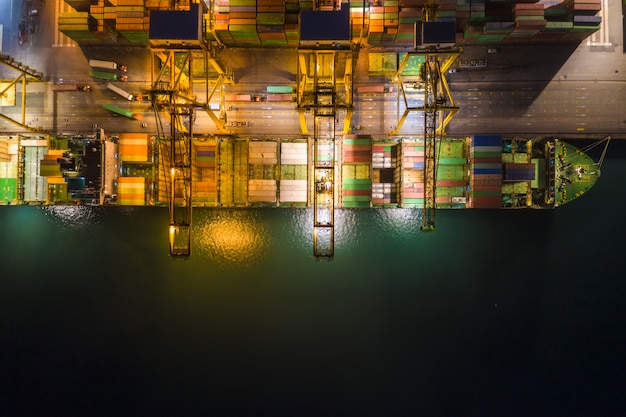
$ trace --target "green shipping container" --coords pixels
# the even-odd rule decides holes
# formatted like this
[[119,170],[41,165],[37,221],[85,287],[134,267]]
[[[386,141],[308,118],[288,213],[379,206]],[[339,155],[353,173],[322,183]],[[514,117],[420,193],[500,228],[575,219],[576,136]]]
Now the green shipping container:
[[14,202],[17,198],[17,178],[0,178],[0,203],[5,204],[9,204],[7,203]]

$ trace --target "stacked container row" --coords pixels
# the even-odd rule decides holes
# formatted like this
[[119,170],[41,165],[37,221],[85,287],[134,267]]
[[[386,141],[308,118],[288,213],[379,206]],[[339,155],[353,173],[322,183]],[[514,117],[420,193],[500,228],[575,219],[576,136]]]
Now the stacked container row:
[[466,153],[466,141],[458,140],[442,139],[436,148],[438,153],[437,159],[436,180],[436,205],[441,208],[464,208],[467,200],[466,193],[468,183],[466,175],[468,160]]
[[280,189],[279,196],[281,205],[305,206],[308,200],[307,186],[308,182],[308,146],[307,142],[281,142],[280,167]]
[[[149,135],[144,133],[121,133],[118,138],[118,145],[119,159],[122,166],[122,172],[123,176],[118,177],[117,192],[117,203],[120,205],[146,205],[146,176],[151,176],[151,171],[148,164],[151,160],[152,148]],[[167,196],[163,196],[162,199],[166,200]],[[164,191],[167,188],[162,187]]]
[[0,204],[11,204],[17,202],[17,141],[14,141],[8,138],[0,138]]
[[372,148],[372,204],[375,206],[397,206],[399,201],[398,196],[398,190],[401,178],[401,174],[398,157],[399,147],[398,143],[375,143]]
[[372,196],[372,183],[370,174],[372,161],[372,140],[370,135],[345,135],[343,139],[342,172],[342,203],[343,207],[349,208],[370,207]]
[[142,206],[146,204],[146,177],[119,177],[117,187],[117,204],[121,205]]
[[500,208],[502,205],[502,137],[499,135],[474,135],[472,139],[470,152],[472,157],[471,164],[471,178],[470,182],[471,202],[471,207],[476,208]]
[[401,192],[402,206],[406,208],[419,208],[424,206],[424,183],[425,153],[424,142],[403,142],[401,151],[402,169],[402,187]]
[[111,16],[115,19],[115,29],[127,39],[131,42],[136,43],[144,43],[148,42],[149,19],[148,6],[149,3],[152,10],[167,10],[167,6],[164,2],[154,1],[148,3],[143,0],[117,0],[117,5],[109,7]]
[[114,19],[105,19],[105,4],[104,0],[94,0],[90,6],[89,13],[91,17],[95,20],[95,31],[92,32],[97,38],[103,41],[116,41],[119,33],[116,31]]
[[192,143],[192,180],[193,200],[194,204],[213,206],[217,203],[216,152],[216,139],[210,139],[194,140]]
[[20,145],[23,149],[24,155],[23,184],[23,189],[24,193],[23,198],[24,202],[37,203],[42,203],[46,201],[48,197],[47,178],[40,175],[40,162],[48,152],[47,140],[28,139],[20,141]]
[[218,200],[221,205],[228,206],[245,206],[249,204],[247,189],[249,177],[248,150],[248,144],[246,140],[224,139],[218,140],[218,166],[217,170],[218,176]]
[[249,174],[248,185],[248,201],[251,203],[276,203],[277,188],[276,173],[276,169],[278,161],[277,154],[278,143],[274,141],[250,141],[248,151]]
[[[438,19],[457,22],[458,43],[486,42],[490,43],[551,40],[580,41],[599,29],[601,18],[595,15],[600,11],[600,0],[570,0],[544,9],[544,4],[497,2],[487,3],[483,0],[438,0]],[[207,40],[218,40],[227,45],[297,45],[299,41],[299,15],[301,10],[313,9],[313,0],[217,0],[212,5],[213,9],[204,15],[207,31]],[[116,40],[119,34],[132,43],[148,43],[149,10],[166,10],[169,6],[168,0],[66,1],[78,11],[59,15],[59,30],[79,43],[90,43]],[[364,37],[370,45],[390,45],[409,46],[413,43],[415,23],[421,21],[424,0],[379,0],[372,2],[353,0],[348,3],[343,3],[341,7],[349,7],[353,41]],[[546,14],[539,15],[540,10]]]

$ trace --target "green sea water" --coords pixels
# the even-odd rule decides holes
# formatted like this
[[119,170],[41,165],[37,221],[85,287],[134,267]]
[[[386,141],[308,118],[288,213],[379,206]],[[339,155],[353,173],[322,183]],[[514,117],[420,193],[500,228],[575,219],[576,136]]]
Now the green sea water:
[[626,410],[623,394],[626,388],[626,306],[625,260],[626,145],[613,142],[599,182],[585,197],[552,211],[472,210],[438,211],[435,233],[420,233],[421,210],[337,210],[335,256],[331,262],[313,259],[311,209],[193,209],[192,257],[184,261],[168,257],[167,208],[10,206],[0,208],[0,396],[0,416],[443,416],[623,416]]

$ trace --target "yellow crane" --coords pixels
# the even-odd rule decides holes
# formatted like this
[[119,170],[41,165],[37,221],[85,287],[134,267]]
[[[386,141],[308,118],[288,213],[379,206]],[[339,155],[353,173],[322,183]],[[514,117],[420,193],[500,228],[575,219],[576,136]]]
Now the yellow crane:
[[[155,113],[158,134],[157,149],[160,171],[166,174],[159,178],[159,200],[167,200],[169,209],[169,253],[171,257],[187,259],[191,256],[192,214],[193,201],[192,194],[192,140],[196,108],[206,112],[215,123],[219,130],[226,134],[225,104],[223,84],[234,82],[233,73],[220,58],[215,47],[207,44],[195,49],[188,49],[157,47],[152,47],[152,87],[150,91],[150,99]],[[215,114],[211,107],[210,102],[216,93],[220,93],[220,115]],[[169,122],[170,130],[166,133],[161,116]],[[194,73],[201,75],[194,79]]]
[[[435,227],[437,160],[436,147],[437,139],[443,136],[447,125],[458,110],[453,98],[448,84],[445,75],[462,51],[455,44],[456,31],[454,22],[438,22],[438,6],[435,0],[427,0],[422,9],[423,22],[416,23],[414,51],[407,53],[399,64],[395,78],[399,85],[400,98],[404,100],[405,110],[394,130],[389,134],[397,134],[401,128],[409,113],[413,111],[422,111],[424,116],[424,145],[425,149],[424,174],[424,215],[421,227],[422,231],[433,231]],[[422,106],[411,106],[406,96],[402,74],[410,59],[416,55],[421,59],[419,82],[424,91],[424,101]]]
[[[12,80],[0,80],[0,118],[16,125],[28,131],[37,132],[42,132],[43,128],[37,128],[30,126],[26,122],[26,107],[27,85],[34,82],[43,82],[44,78],[43,73],[37,71],[12,58],[8,55],[4,55],[0,53],[0,64],[5,66],[19,74]],[[17,88],[15,87],[21,83],[21,120],[13,119],[2,112],[2,107],[5,106],[7,107],[16,105],[15,100]]]
[[[310,145],[312,156],[312,175],[313,235],[313,256],[318,259],[332,259],[334,255],[334,216],[335,200],[341,195],[336,183],[336,172],[341,172],[341,162],[336,155],[342,136],[349,133],[353,108],[353,76],[359,52],[359,45],[352,42],[350,37],[333,39],[316,38],[324,28],[317,28],[311,36],[302,36],[298,50],[298,57],[296,99],[300,119],[301,135],[309,135],[307,113],[311,113],[313,120],[313,137]],[[321,0],[316,2],[314,14],[320,13],[316,22],[303,18],[301,31],[305,32],[321,21],[326,21],[320,17],[329,18],[336,24],[349,29],[349,10],[340,10],[348,4],[330,0]]]

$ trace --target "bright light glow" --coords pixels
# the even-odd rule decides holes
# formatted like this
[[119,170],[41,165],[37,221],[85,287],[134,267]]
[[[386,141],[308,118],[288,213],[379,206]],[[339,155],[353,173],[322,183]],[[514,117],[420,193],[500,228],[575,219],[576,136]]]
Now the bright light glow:
[[227,211],[218,211],[204,219],[194,227],[195,251],[203,252],[205,256],[220,263],[226,263],[239,266],[245,266],[259,260],[267,245],[268,234],[263,228],[261,222],[256,220],[250,211],[244,211],[229,210]]
[[100,210],[90,206],[68,205],[50,205],[48,206],[42,206],[41,209],[45,211],[47,217],[69,229],[78,230],[90,227],[100,222],[99,217]]

